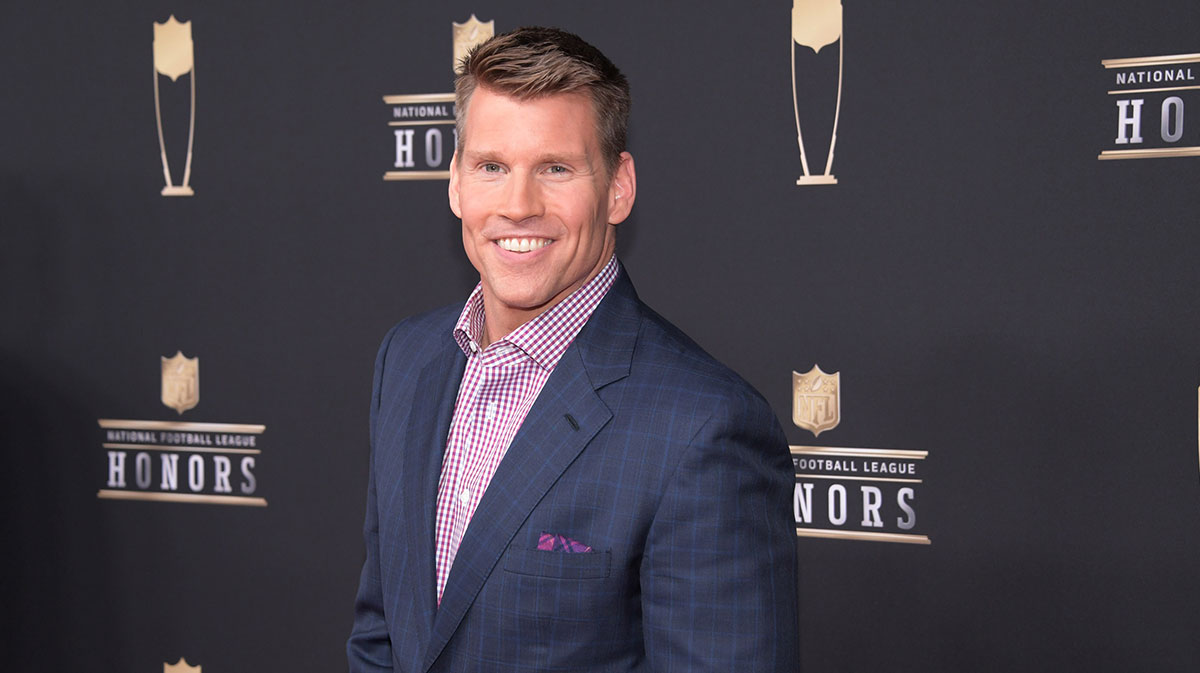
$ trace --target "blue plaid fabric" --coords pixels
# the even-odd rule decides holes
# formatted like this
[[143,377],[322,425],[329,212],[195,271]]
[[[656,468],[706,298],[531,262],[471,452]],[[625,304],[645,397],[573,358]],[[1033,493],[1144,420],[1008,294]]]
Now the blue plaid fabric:
[[[377,358],[371,418],[371,465],[364,535],[366,550],[348,649],[350,671],[458,672],[591,671],[794,671],[797,665],[796,544],[791,508],[792,465],[781,428],[766,402],[746,383],[639,301],[624,271],[547,382],[490,483],[461,542],[439,609],[434,596],[434,515],[440,466],[464,358],[449,335],[461,307],[450,307],[401,322],[386,337]],[[538,548],[546,531],[592,547],[586,554]]]

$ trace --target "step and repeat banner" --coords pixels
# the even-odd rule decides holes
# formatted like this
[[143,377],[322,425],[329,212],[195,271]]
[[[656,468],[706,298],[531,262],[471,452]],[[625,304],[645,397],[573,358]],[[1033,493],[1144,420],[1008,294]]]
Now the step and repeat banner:
[[0,415],[4,448],[5,668],[16,671],[233,672],[342,670],[359,569],[368,453],[367,417],[374,353],[385,331],[401,317],[465,299],[476,281],[445,194],[454,141],[453,60],[481,38],[527,24],[558,25],[598,45],[631,79],[634,102],[629,141],[641,182],[634,215],[620,227],[618,252],[644,299],[756,386],[773,405],[793,445],[803,671],[1197,671],[1200,661],[1200,6],[1193,2],[899,3],[817,0],[723,3],[368,2],[352,4],[203,2],[21,3],[0,10],[2,280]]

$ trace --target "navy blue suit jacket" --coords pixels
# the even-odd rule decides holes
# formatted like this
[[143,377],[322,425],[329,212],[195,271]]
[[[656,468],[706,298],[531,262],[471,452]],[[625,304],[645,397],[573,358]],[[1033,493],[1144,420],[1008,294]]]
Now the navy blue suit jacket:
[[[783,432],[766,402],[748,384],[643,304],[623,271],[552,373],[498,468],[467,529],[449,575],[440,608],[435,601],[434,526],[440,468],[465,358],[450,334],[462,306],[454,306],[403,321],[389,332],[377,356],[371,415],[371,463],[364,533],[366,549],[348,654],[351,671],[493,671],[507,673],[522,671],[794,671],[797,659],[796,546],[791,509],[792,465]],[[592,547],[590,554],[537,550],[541,533],[561,534]]]

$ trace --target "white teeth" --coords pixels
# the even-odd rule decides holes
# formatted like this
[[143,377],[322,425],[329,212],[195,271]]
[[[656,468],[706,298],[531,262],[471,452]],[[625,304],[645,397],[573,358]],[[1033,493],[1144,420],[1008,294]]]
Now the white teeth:
[[503,239],[498,239],[496,242],[502,249],[513,252],[528,252],[542,248],[552,242],[551,239],[539,238],[507,238]]

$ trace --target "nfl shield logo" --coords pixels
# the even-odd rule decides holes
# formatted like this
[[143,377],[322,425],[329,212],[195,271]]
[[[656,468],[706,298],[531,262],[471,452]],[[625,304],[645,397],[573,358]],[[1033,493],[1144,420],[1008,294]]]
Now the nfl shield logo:
[[459,72],[461,61],[473,47],[486,41],[494,36],[495,32],[494,21],[482,22],[473,14],[465,23],[452,22],[453,46],[453,59],[452,68],[455,73]]
[[793,371],[794,396],[793,421],[796,426],[811,432],[816,436],[825,431],[835,428],[840,423],[840,372],[828,374],[822,371],[817,364],[810,371],[804,374]]
[[199,399],[199,390],[198,357],[188,358],[183,355],[181,351],[177,352],[172,358],[161,357],[162,374],[161,385],[161,400],[164,405],[175,410],[180,414],[197,406]]

